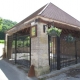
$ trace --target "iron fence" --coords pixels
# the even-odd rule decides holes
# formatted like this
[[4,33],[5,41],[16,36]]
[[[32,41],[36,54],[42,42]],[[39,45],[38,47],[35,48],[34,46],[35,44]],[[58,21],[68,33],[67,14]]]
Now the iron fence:
[[49,35],[49,59],[50,71],[55,70],[57,67],[57,60],[56,47],[56,38],[54,37],[50,37]]
[[14,35],[13,40],[12,48],[13,48],[12,58],[16,61],[14,62],[22,65],[23,65],[27,67],[30,67],[31,61],[31,49],[30,51],[31,47],[31,40],[29,35],[20,36],[18,35]]
[[[49,61],[50,69],[51,71],[57,69],[58,69],[72,65],[76,64],[80,62],[80,42],[79,38],[76,38],[76,40],[71,42],[69,42],[65,40],[65,36],[60,37],[58,41],[57,42],[57,37],[50,37],[50,35],[48,41],[49,39]],[[60,47],[60,52],[59,50]],[[59,42],[60,40],[60,44]]]

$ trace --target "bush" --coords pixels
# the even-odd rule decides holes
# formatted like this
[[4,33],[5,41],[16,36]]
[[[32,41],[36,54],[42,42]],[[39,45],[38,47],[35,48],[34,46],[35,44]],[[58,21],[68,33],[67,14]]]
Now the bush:
[[4,43],[4,40],[0,40],[0,43]]

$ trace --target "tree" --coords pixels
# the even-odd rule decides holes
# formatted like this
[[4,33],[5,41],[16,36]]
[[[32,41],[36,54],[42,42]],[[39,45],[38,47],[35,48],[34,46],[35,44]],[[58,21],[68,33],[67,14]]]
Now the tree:
[[5,31],[6,31],[11,28],[18,23],[16,22],[14,22],[10,20],[6,19],[4,19],[0,18],[0,40],[4,40],[5,36]]
[[2,31],[3,31],[7,30],[11,28],[15,25],[17,24],[17,22],[13,22],[13,21],[7,19],[3,19],[3,24],[2,29],[3,27]]
[[2,29],[2,21],[3,21],[1,17],[0,19],[0,32]]

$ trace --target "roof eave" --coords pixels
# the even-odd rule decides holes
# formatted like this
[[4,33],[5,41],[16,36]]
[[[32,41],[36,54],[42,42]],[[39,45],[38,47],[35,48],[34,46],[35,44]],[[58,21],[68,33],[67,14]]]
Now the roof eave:
[[10,35],[11,35],[21,30],[31,26],[31,24],[30,24],[33,20],[38,19],[38,16],[37,16],[33,18],[27,21],[26,21],[19,25],[18,26],[16,25],[12,28],[9,30],[5,32]]
[[24,26],[30,24],[32,21],[39,18],[45,21],[52,23],[53,22],[65,25],[70,26],[72,28],[74,28],[78,30],[76,31],[80,31],[80,26],[76,26],[71,24],[66,23],[56,20],[51,19],[49,18],[43,17],[38,15],[38,16],[35,17],[27,21],[26,21],[23,23],[17,26],[17,25],[11,29],[6,32],[7,33],[10,35],[11,35],[15,33],[20,30],[24,29],[32,25],[26,26]]
[[80,31],[80,26],[78,26],[71,24],[60,21],[48,18],[42,16],[38,16],[39,18],[45,21],[58,23],[61,24],[65,25],[70,26],[73,28],[79,29],[77,30]]

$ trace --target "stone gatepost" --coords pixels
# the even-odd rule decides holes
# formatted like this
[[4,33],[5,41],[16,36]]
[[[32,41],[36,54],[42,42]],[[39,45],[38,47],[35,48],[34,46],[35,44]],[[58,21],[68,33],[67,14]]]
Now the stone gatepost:
[[[6,33],[5,40],[5,50],[6,58],[9,59],[11,58],[12,48],[12,36],[10,36],[7,34]],[[9,37],[10,37],[10,38],[9,39]]]
[[8,34],[6,34],[5,37],[5,47],[4,45],[6,57],[7,59],[7,48],[8,42],[7,44],[8,38]]
[[41,23],[38,23],[37,26],[37,37],[35,37],[31,38],[31,65],[34,65],[35,69],[35,72],[36,76],[41,76],[39,75],[45,74],[49,72],[49,63],[48,50],[48,37],[47,33],[44,33],[43,30],[43,25],[45,24]]

